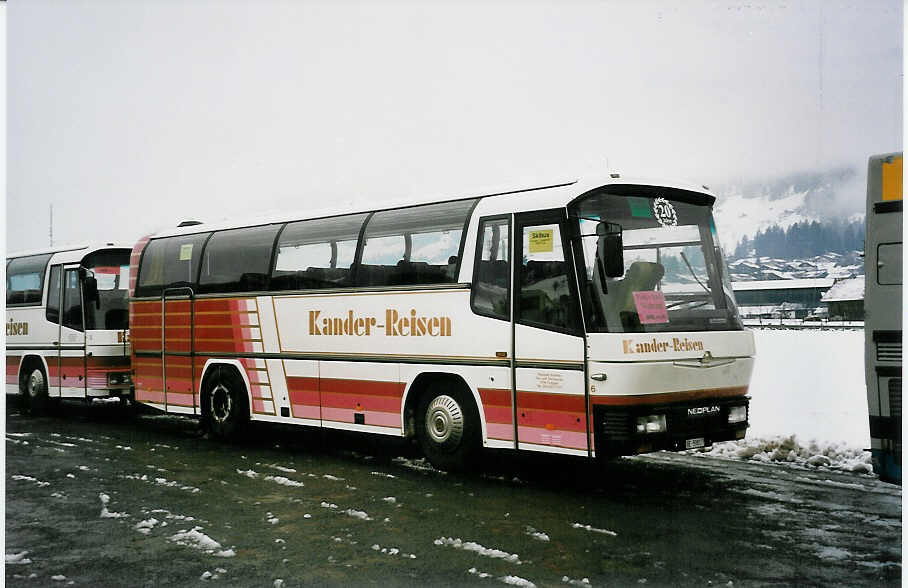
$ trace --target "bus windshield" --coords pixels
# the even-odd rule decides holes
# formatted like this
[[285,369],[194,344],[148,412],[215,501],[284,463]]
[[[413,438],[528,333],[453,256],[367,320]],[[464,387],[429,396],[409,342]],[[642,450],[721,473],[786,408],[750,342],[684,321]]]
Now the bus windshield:
[[[697,204],[695,196],[680,200],[663,197],[661,191],[651,187],[650,194],[637,189],[633,195],[598,192],[575,203],[572,214],[578,221],[587,281],[584,312],[587,331],[610,332],[646,332],[736,330],[742,329],[709,204],[705,201]],[[600,249],[597,228],[602,221],[620,225],[623,243],[624,274],[614,278],[604,276],[605,260],[596,259]],[[697,193],[678,191],[683,195]]]
[[85,303],[85,314],[86,330],[121,330],[128,329],[128,290],[130,269],[128,252],[112,251],[101,251],[94,254],[83,261],[83,265],[93,273],[97,282],[98,294],[98,301]]

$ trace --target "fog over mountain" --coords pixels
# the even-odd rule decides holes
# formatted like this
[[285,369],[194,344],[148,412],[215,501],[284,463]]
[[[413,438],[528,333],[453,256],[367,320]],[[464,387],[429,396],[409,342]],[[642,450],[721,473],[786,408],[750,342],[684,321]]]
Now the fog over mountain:
[[722,244],[727,252],[733,252],[740,241],[745,237],[753,238],[757,233],[776,226],[784,231],[797,223],[808,223],[816,221],[824,225],[861,221],[864,216],[866,189],[866,171],[848,167],[839,167],[825,171],[806,171],[763,180],[735,180],[714,188],[717,198],[715,214]]

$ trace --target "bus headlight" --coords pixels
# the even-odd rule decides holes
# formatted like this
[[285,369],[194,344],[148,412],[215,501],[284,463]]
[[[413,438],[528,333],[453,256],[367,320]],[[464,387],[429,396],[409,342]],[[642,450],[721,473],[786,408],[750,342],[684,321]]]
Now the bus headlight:
[[747,420],[747,406],[735,406],[730,408],[728,418],[728,423],[732,424],[744,422]]
[[647,415],[649,416],[638,417],[636,420],[636,432],[639,434],[661,433],[667,430],[666,420],[665,415]]

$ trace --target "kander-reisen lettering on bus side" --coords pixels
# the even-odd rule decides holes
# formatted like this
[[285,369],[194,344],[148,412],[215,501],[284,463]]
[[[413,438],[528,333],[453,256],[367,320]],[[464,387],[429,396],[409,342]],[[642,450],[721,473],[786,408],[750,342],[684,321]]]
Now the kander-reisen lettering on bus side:
[[369,336],[374,333],[384,331],[385,336],[415,336],[448,337],[452,332],[452,323],[449,316],[418,316],[415,309],[410,310],[409,316],[401,316],[396,309],[386,309],[384,323],[379,323],[377,317],[358,315],[352,310],[348,310],[345,316],[322,316],[319,310],[309,310],[309,335],[339,336],[343,335],[358,336]]

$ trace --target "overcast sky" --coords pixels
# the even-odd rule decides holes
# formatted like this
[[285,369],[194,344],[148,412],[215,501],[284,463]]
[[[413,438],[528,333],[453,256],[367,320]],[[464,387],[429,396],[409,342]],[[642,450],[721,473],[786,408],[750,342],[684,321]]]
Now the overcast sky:
[[[54,244],[91,240],[133,240],[184,219],[216,220],[346,201],[375,203],[419,194],[468,195],[471,188],[547,182],[606,168],[693,180],[712,185],[853,166],[863,176],[869,154],[902,150],[902,1],[753,1],[353,2],[41,2],[12,2],[8,9],[7,246],[10,251],[48,246],[49,206],[54,204]],[[863,193],[857,193],[855,210],[863,208]]]

